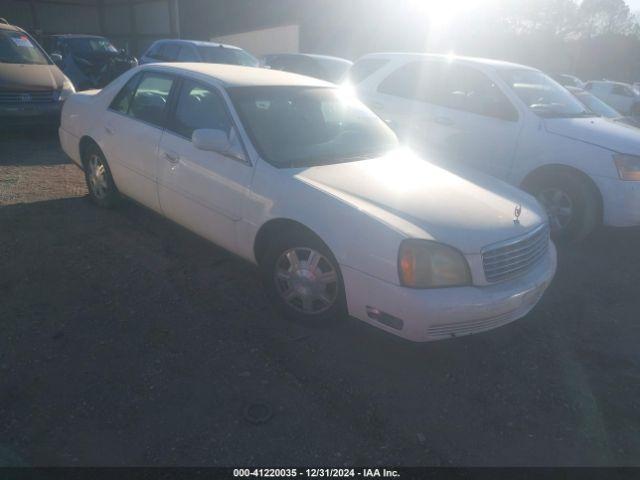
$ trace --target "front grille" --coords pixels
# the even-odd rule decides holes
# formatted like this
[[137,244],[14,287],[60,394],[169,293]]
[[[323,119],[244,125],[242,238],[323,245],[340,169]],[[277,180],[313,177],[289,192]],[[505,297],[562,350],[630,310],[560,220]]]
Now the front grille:
[[488,282],[497,282],[513,278],[523,274],[530,270],[538,261],[540,261],[547,251],[549,243],[549,227],[545,224],[525,236],[515,240],[490,247],[482,252],[482,257],[485,277]]
[[53,90],[46,90],[44,91],[0,91],[0,104],[18,104],[47,103],[56,101],[58,96],[58,92]]

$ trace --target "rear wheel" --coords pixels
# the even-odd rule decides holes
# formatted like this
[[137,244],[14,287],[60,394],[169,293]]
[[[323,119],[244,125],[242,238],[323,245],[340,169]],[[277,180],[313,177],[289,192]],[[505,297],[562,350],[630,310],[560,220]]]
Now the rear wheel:
[[340,319],[346,312],[343,280],[336,260],[324,243],[313,234],[300,230],[294,230],[287,234],[273,238],[261,262],[262,278],[269,296],[278,309],[287,317],[300,322],[322,324]]
[[547,173],[531,182],[525,188],[535,196],[545,209],[548,215],[552,236],[559,241],[574,242],[582,240],[588,236],[596,227],[598,223],[599,209],[597,196],[592,187],[586,180],[577,175],[570,172]]
[[107,208],[112,208],[119,202],[119,195],[106,160],[99,148],[95,146],[91,146],[87,150],[84,156],[84,164],[85,178],[91,199],[100,206]]

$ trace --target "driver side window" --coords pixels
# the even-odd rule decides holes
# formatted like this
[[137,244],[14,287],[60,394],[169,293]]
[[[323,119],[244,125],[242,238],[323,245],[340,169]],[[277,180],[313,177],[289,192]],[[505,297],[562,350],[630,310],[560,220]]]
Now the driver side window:
[[174,115],[170,122],[169,129],[182,136],[190,139],[195,129],[211,129],[222,130],[229,133],[231,124],[223,99],[213,89],[192,80],[183,80]]

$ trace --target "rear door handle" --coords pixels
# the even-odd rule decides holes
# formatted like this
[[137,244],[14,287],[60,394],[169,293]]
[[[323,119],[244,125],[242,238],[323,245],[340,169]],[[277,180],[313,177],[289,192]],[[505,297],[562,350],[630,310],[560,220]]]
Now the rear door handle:
[[106,126],[104,127],[106,132],[107,133],[110,135],[112,135],[114,134],[114,130],[110,126]]
[[173,152],[169,152],[165,151],[163,154],[164,158],[171,164],[175,164],[179,163],[180,158],[178,154]]

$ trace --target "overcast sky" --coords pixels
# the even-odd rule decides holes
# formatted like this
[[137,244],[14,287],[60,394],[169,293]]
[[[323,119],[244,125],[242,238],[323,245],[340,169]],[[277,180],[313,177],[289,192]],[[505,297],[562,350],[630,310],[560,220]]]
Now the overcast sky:
[[635,12],[640,11],[640,0],[625,0],[628,2],[627,3],[633,12]]

